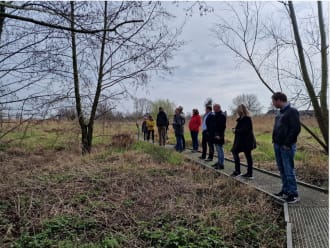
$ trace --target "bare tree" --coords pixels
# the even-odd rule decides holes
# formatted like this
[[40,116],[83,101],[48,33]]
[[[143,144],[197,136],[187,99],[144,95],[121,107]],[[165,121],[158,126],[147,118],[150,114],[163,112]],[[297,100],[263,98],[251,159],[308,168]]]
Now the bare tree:
[[174,114],[174,110],[176,106],[176,104],[168,99],[159,99],[154,101],[153,101],[151,105],[151,110],[150,112],[154,118],[156,117],[159,111],[159,107],[162,107],[164,111],[167,115],[170,120],[172,118]]
[[75,107],[74,109],[71,105],[70,107],[66,106],[66,107],[59,108],[57,111],[56,116],[58,119],[63,120],[70,120],[72,121],[76,119],[76,114]]
[[254,94],[243,94],[234,98],[232,102],[233,102],[233,104],[230,108],[232,114],[235,114],[237,109],[237,106],[241,104],[244,104],[250,112],[254,115],[258,115],[261,113],[262,109],[262,107],[256,95]]
[[[324,27],[324,21],[321,2],[318,2],[318,24],[313,16],[303,19],[302,21],[308,20],[309,24],[303,33],[305,43],[304,47],[299,31],[293,5],[290,1],[289,4],[283,3],[286,7],[288,14],[280,18],[271,16],[274,11],[266,13],[267,9],[264,5],[271,4],[272,10],[281,6],[277,3],[261,3],[241,2],[236,4],[227,4],[226,14],[214,28],[214,33],[221,44],[228,48],[241,60],[247,63],[253,68],[263,85],[267,87],[272,93],[276,91],[284,91],[288,93],[290,98],[298,105],[308,107],[312,106],[315,112],[322,136],[321,138],[314,132],[302,123],[302,125],[318,142],[323,147],[324,151],[328,152],[328,118],[327,95],[328,82],[327,77],[327,59],[326,30]],[[287,27],[291,25],[293,28],[293,33]],[[317,30],[320,30],[317,36]]]
[[329,131],[328,108],[327,101],[328,79],[327,52],[328,47],[326,39],[326,34],[324,22],[323,17],[322,4],[319,0],[317,4],[318,8],[318,12],[319,28],[321,40],[320,49],[320,54],[322,71],[321,80],[321,88],[319,92],[316,92],[310,77],[309,74],[306,63],[306,57],[300,35],[294,7],[292,2],[290,0],[288,3],[290,17],[292,24],[295,39],[298,53],[301,72],[306,88],[310,97],[317,121],[324,140],[323,147],[328,153],[329,143]]
[[[159,2],[106,2],[102,3],[80,2],[25,2],[21,3],[11,2],[0,2],[2,32],[0,36],[9,38],[8,34],[15,33],[16,37],[7,40],[1,39],[1,51],[4,57],[0,62],[7,67],[2,67],[3,77],[10,77],[9,83],[0,85],[1,96],[0,104],[16,104],[20,102],[26,106],[27,102],[37,104],[45,108],[44,114],[49,113],[58,101],[75,99],[77,115],[82,134],[82,153],[91,152],[94,121],[96,117],[99,102],[115,101],[126,93],[129,88],[145,84],[149,80],[148,72],[155,72],[168,71],[167,61],[179,45],[176,38],[180,31],[172,33],[167,28],[166,19],[171,17],[162,7]],[[20,36],[10,23],[24,27]],[[23,62],[13,59],[11,54],[17,54]],[[26,75],[25,84],[20,82],[22,75]],[[27,93],[27,90],[32,93],[27,96],[22,96],[21,92]],[[33,37],[32,42],[25,42],[28,37]],[[13,53],[11,46],[18,51]],[[7,29],[7,36],[3,36]],[[24,74],[24,69],[29,71]]]
[[[160,3],[129,2],[113,3],[110,9],[106,1],[102,8],[103,14],[103,32],[101,36],[87,37],[88,46],[78,46],[77,39],[81,45],[86,41],[86,34],[78,34],[73,31],[71,33],[72,60],[75,95],[78,118],[82,133],[82,150],[83,154],[90,152],[92,145],[93,129],[96,110],[103,91],[103,97],[109,99],[127,92],[127,86],[132,86],[146,83],[148,79],[147,71],[168,70],[165,63],[177,46],[176,35],[168,31],[164,23],[158,23],[161,19],[169,15],[161,9]],[[122,23],[121,18],[127,19],[134,15],[146,17],[142,24],[128,22],[114,33],[108,31],[108,25],[113,25],[119,21]],[[71,13],[70,17],[71,25],[71,31],[75,29],[76,18],[75,9],[75,3],[71,2]],[[86,98],[81,94],[82,88],[82,84],[87,86]],[[88,108],[88,101],[92,102]],[[84,68],[84,71],[78,68]]]
[[43,118],[49,110],[49,107],[56,101],[63,98],[60,88],[56,91],[50,90],[54,82],[45,67],[51,59],[45,52],[45,49],[49,49],[47,42],[52,35],[51,31],[37,26],[30,23],[24,23],[18,22],[6,17],[6,13],[12,13],[21,14],[24,10],[13,10],[10,6],[11,2],[0,1],[0,6],[0,98],[0,108],[4,108],[8,109],[8,114],[5,118],[9,121],[14,120],[16,113],[20,113],[20,120],[15,126],[11,125],[8,129],[4,128],[0,130],[1,133],[0,138],[1,139],[24,123],[22,119],[27,120],[34,118]]
[[137,119],[138,118],[144,115],[144,114],[152,112],[151,111],[152,105],[152,101],[145,98],[135,98],[134,101],[134,108]]

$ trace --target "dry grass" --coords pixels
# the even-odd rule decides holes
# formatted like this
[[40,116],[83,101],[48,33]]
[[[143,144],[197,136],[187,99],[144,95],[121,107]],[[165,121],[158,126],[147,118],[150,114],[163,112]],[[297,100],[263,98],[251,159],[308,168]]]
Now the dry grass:
[[[46,121],[35,124],[27,123],[0,142],[0,151],[7,149],[8,152],[19,153],[21,148],[25,151],[42,153],[48,151],[71,151],[78,154],[80,149],[80,129],[76,122],[54,121]],[[320,147],[310,135],[303,129],[298,138],[296,161],[297,176],[301,180],[324,187],[328,187],[328,156],[321,151]],[[95,151],[101,150],[110,145],[122,149],[128,147],[132,144],[132,138],[137,135],[137,129],[134,122],[104,122],[100,121],[95,124],[93,144]],[[274,116],[259,116],[253,117],[253,121],[257,144],[257,149],[253,151],[254,166],[276,172],[278,171],[275,161],[271,140],[271,136],[274,120]],[[227,121],[225,152],[227,158],[233,158],[230,151],[233,141],[233,135],[230,129],[236,125],[236,117],[229,117]],[[302,121],[311,128],[317,130],[317,125],[314,118],[307,117],[303,117]],[[191,147],[191,138],[186,125],[186,143],[187,147]],[[175,143],[175,137],[171,126],[169,132],[170,143]],[[5,128],[9,128],[15,124],[13,123],[7,125]],[[155,131],[155,139],[158,140],[158,135]],[[243,155],[242,162],[245,162]]]
[[133,135],[129,133],[120,133],[118,134],[112,135],[111,141],[111,145],[118,148],[129,148],[133,144],[135,140]]
[[[98,147],[93,154],[82,158],[78,152],[60,151],[49,151],[35,152],[22,149],[13,149],[1,152],[0,183],[0,247],[8,247],[16,241],[19,247],[50,247],[47,243],[57,247],[93,247],[159,247],[147,233],[163,232],[165,238],[168,232],[174,232],[178,226],[198,232],[200,227],[213,227],[225,246],[213,246],[218,247],[284,247],[284,241],[281,210],[272,204],[268,197],[252,189],[187,162],[176,165],[155,161],[151,155],[140,150],[128,149],[122,153]],[[119,246],[110,246],[111,241]],[[182,238],[178,232],[177,237]]]

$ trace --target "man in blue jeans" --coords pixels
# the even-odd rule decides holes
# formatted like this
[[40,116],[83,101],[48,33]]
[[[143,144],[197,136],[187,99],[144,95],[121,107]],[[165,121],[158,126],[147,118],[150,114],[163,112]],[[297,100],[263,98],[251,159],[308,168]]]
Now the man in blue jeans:
[[221,111],[221,106],[217,103],[213,105],[214,115],[214,133],[213,142],[215,145],[218,155],[218,161],[212,166],[216,169],[220,169],[218,170],[224,169],[224,149],[223,151],[224,140],[226,125],[226,118],[225,114]]
[[280,92],[278,92],[273,94],[272,98],[272,102],[275,107],[280,109],[279,113],[276,117],[272,136],[276,161],[281,176],[282,182],[282,188],[280,192],[274,195],[284,198],[288,203],[294,203],[299,201],[294,165],[294,154],[295,156],[297,138],[301,130],[299,116],[299,112],[288,103],[286,95]]

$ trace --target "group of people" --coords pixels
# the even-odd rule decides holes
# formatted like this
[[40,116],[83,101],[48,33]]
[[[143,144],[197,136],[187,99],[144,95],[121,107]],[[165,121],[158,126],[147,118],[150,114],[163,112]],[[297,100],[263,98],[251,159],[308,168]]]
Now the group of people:
[[165,146],[167,138],[167,132],[169,124],[169,121],[167,115],[164,111],[162,107],[159,107],[159,111],[157,115],[156,124],[152,116],[153,115],[148,114],[144,116],[144,120],[142,124],[142,130],[143,136],[145,141],[150,141],[150,137],[152,141],[152,143],[154,143],[154,139],[155,123],[158,129],[159,145],[164,146]]
[[[189,123],[189,127],[191,134],[193,144],[193,148],[192,152],[196,152],[198,149],[198,139],[197,139],[200,126],[202,127],[202,155],[198,158],[208,161],[213,161],[215,149],[216,148],[218,160],[213,166],[216,169],[224,169],[224,151],[223,146],[225,141],[226,119],[226,113],[221,110],[220,104],[213,104],[213,112],[211,105],[205,105],[205,113],[202,121],[197,109],[193,109],[193,115]],[[235,163],[235,171],[231,174],[235,177],[241,175],[240,158],[239,153],[244,152],[247,160],[248,166],[247,172],[241,177],[249,178],[253,178],[253,162],[251,152],[256,147],[256,143],[253,131],[252,121],[248,111],[245,105],[242,104],[237,107],[237,111],[238,117],[236,127],[231,130],[234,132],[234,139],[233,146],[231,150]],[[208,151],[208,156],[206,157]]]
[[[286,95],[280,92],[273,93],[272,100],[273,105],[280,110],[276,117],[272,135],[272,139],[276,161],[282,180],[282,190],[274,195],[284,198],[288,203],[293,203],[299,201],[294,166],[294,157],[296,149],[297,138],[300,132],[300,127],[299,112],[288,103]],[[197,109],[192,109],[192,116],[189,122],[189,126],[192,142],[192,152],[197,152],[199,147],[198,135],[201,127],[202,131],[202,155],[198,158],[208,161],[213,161],[215,148],[217,152],[217,162],[212,166],[216,169],[220,170],[224,169],[224,161],[225,159],[223,146],[225,142],[225,134],[227,117],[225,112],[222,111],[220,104],[216,104],[212,105],[205,105],[205,112],[202,119]],[[235,169],[230,176],[236,177],[240,176],[247,179],[253,179],[253,167],[252,150],[256,148],[256,140],[254,135],[252,119],[248,110],[244,104],[240,104],[236,110],[237,116],[236,125],[232,130],[234,137],[233,145],[231,151],[235,165]],[[175,149],[179,152],[185,151],[185,140],[184,133],[185,117],[183,112],[183,108],[179,105],[175,110],[172,124],[176,139]],[[165,146],[169,121],[167,115],[160,106],[157,118],[157,124],[159,136],[159,145]],[[154,143],[154,129],[155,123],[150,115],[145,121],[145,125],[147,132],[145,139],[150,140],[150,134]],[[245,174],[241,175],[240,153],[244,153],[247,163],[247,170]]]

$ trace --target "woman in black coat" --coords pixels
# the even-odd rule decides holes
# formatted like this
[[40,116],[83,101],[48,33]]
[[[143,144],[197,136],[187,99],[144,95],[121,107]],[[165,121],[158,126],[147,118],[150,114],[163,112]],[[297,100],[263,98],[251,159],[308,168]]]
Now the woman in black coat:
[[242,104],[237,107],[237,113],[240,117],[236,120],[237,124],[233,131],[235,135],[234,142],[233,146],[231,150],[235,163],[235,170],[231,175],[235,177],[241,175],[240,166],[240,162],[239,153],[244,152],[247,162],[248,166],[246,174],[241,177],[253,179],[253,167],[252,150],[256,148],[256,143],[255,138],[253,133],[253,129],[252,120],[247,109],[245,105]]

